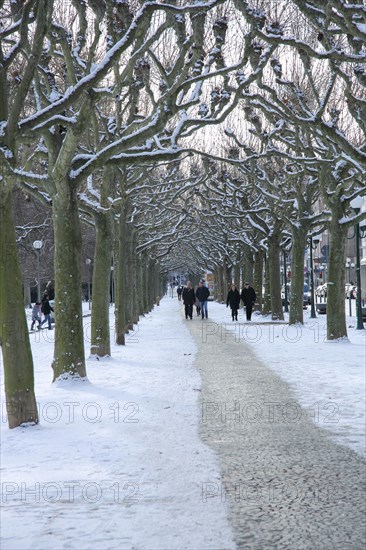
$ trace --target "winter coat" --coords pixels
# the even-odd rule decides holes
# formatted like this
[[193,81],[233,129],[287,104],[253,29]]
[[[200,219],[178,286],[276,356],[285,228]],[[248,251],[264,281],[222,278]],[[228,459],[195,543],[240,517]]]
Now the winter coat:
[[227,302],[226,300],[227,307],[229,304],[231,309],[235,310],[239,309],[240,303],[240,294],[238,290],[236,289],[234,290],[230,289],[227,296]]
[[187,305],[194,305],[196,299],[194,289],[192,288],[185,287],[182,294],[184,304]]
[[44,315],[46,315],[50,314],[51,311],[54,311],[52,307],[50,306],[49,301],[48,299],[43,299],[42,301],[42,305],[41,310]]
[[256,304],[255,303],[256,298],[256,294],[253,288],[249,286],[248,288],[243,288],[241,294],[241,299],[243,302],[245,306],[252,305]]
[[181,286],[180,285],[177,289],[177,294],[180,295],[182,294],[182,290],[183,290]]
[[196,289],[196,295],[197,299],[201,302],[203,302],[207,301],[208,297],[210,296],[210,292],[208,288],[205,286],[201,286]]

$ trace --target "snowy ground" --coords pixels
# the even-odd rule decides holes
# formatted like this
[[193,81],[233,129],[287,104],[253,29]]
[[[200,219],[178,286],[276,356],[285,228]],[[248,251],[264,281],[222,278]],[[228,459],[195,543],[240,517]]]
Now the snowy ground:
[[[51,365],[54,333],[43,330],[30,335],[34,355],[36,390],[41,422],[37,427],[8,430],[4,405],[2,411],[1,435],[2,443],[2,550],[90,549],[120,549],[188,550],[234,548],[232,529],[228,523],[226,506],[221,502],[205,504],[202,497],[203,484],[220,479],[218,459],[199,439],[200,410],[198,400],[201,379],[193,366],[196,349],[186,325],[192,322],[202,324],[202,343],[209,343],[210,332],[219,331],[223,339],[233,330],[237,341],[245,340],[263,362],[273,369],[291,385],[305,411],[319,426],[331,430],[336,440],[365,455],[365,431],[365,333],[354,329],[355,318],[348,319],[350,341],[325,343],[325,316],[306,321],[304,327],[291,327],[278,323],[256,324],[257,319],[262,323],[264,318],[254,315],[249,325],[242,310],[239,315],[239,323],[232,323],[229,309],[217,303],[209,302],[209,320],[186,321],[180,313],[181,305],[175,297],[165,297],[153,312],[142,319],[123,347],[113,346],[112,359],[99,361],[89,359],[87,363],[88,383],[51,384]],[[85,317],[86,352],[91,318]],[[280,406],[275,409],[276,414],[282,414]],[[4,387],[1,373],[2,401]]]
[[[220,478],[217,458],[211,450],[200,441],[198,434],[200,415],[198,401],[200,378],[193,365],[195,347],[174,302],[175,309],[172,313],[172,300],[166,299],[141,321],[123,348],[114,346],[112,359],[100,361],[87,360],[88,383],[51,384],[52,334],[45,330],[31,335],[35,366],[36,394],[39,405],[41,425],[30,428],[7,429],[4,406],[1,427],[2,451],[2,550],[118,549],[200,549],[235,548],[227,518],[226,508],[220,501],[208,507],[202,497],[203,484]],[[85,334],[88,341],[90,318],[85,318]]]
[[[216,325],[206,329],[207,333],[219,330],[225,339],[225,333],[234,332],[236,342],[244,341],[248,343],[262,361],[290,384],[306,413],[320,427],[330,430],[334,435],[335,441],[348,446],[363,456],[366,456],[365,421],[366,343],[366,331],[355,330],[356,318],[347,316],[348,340],[330,342],[326,340],[326,315],[317,315],[317,319],[310,319],[310,307],[304,313],[304,326],[291,326],[271,321],[270,316],[264,318],[260,315],[253,314],[251,322],[247,323],[243,308],[239,312],[238,323],[233,323],[231,319],[231,310],[224,305],[213,302],[209,304],[209,317]],[[281,403],[274,410],[278,416],[282,414]],[[345,312],[349,313],[349,304],[347,300]],[[352,304],[355,314],[355,300]]]

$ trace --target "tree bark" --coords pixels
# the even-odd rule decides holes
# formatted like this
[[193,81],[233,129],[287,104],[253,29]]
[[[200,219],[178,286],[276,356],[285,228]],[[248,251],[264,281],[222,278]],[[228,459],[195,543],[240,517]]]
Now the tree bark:
[[330,240],[327,289],[327,336],[328,340],[334,340],[347,336],[345,306],[345,292],[344,288],[347,229],[344,225],[340,225],[338,220],[344,215],[342,211],[332,211],[332,215],[329,228]]
[[281,295],[280,276],[280,241],[279,234],[276,230],[268,239],[269,251],[269,271],[270,275],[271,297],[271,302],[272,320],[284,320]]
[[34,390],[34,380],[33,363],[23,300],[22,281],[19,264],[13,217],[12,199],[10,190],[5,189],[0,194],[0,241],[1,251],[0,274],[0,325],[1,329],[0,340],[4,365],[4,369],[6,404],[9,428],[15,428],[24,423],[38,424],[38,415]]
[[120,345],[125,345],[126,321],[126,263],[127,259],[126,246],[126,229],[125,208],[125,204],[122,204],[120,210],[120,214],[118,222],[117,231],[118,238],[117,245],[117,260],[115,268],[116,272],[116,286],[115,309],[115,333],[116,343]]
[[81,377],[86,377],[81,292],[81,257],[82,243],[76,190],[66,182],[60,183],[57,192],[53,198],[53,216],[55,243],[55,317],[56,321],[54,359],[52,365],[54,373],[54,380]]
[[253,286],[257,296],[256,301],[256,308],[258,311],[262,311],[263,299],[263,271],[264,255],[263,251],[259,251],[254,253],[254,259],[253,282]]
[[303,305],[304,283],[304,253],[306,242],[307,229],[301,226],[292,229],[292,249],[291,253],[292,257],[291,262],[291,292],[290,301],[289,324],[303,323]]
[[110,246],[112,235],[109,213],[96,213],[94,217],[95,221],[96,237],[93,277],[93,294],[91,324],[91,345],[90,352],[92,356],[104,357],[111,355],[109,321],[109,302],[110,280],[111,258],[111,250]]
[[267,315],[271,312],[271,290],[270,271],[269,267],[268,252],[265,256],[264,260],[265,264],[265,285],[264,298],[263,303],[262,314]]

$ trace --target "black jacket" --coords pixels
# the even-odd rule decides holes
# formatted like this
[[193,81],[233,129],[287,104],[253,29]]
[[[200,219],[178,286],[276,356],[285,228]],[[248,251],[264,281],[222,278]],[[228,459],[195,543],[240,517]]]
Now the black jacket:
[[250,285],[248,288],[243,287],[241,294],[241,298],[245,306],[254,304],[256,299],[256,294],[254,290]]
[[226,300],[227,307],[230,303],[230,308],[236,310],[239,308],[240,304],[240,294],[238,290],[236,288],[234,291],[230,289],[227,296],[227,302]]
[[210,291],[209,290],[206,286],[201,286],[196,289],[196,295],[197,299],[201,302],[207,301],[207,300],[210,295]]
[[192,288],[185,287],[183,290],[182,296],[184,304],[187,305],[194,305],[196,299],[194,289]]
[[48,299],[43,299],[42,302],[41,310],[44,315],[46,315],[50,314],[51,311],[54,311],[52,307],[50,305]]

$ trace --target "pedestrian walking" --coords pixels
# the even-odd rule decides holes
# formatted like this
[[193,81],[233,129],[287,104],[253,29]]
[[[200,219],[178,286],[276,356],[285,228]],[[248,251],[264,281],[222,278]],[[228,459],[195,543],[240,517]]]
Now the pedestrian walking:
[[182,295],[183,289],[181,285],[180,284],[177,288],[177,291],[178,301],[181,301],[182,297]]
[[41,302],[39,302],[37,301],[34,305],[32,311],[32,321],[30,329],[32,331],[37,320],[38,323],[38,327],[36,328],[40,329],[41,327]]
[[238,320],[238,310],[240,306],[240,294],[235,284],[232,284],[227,296],[227,300],[226,303],[227,307],[230,305],[232,316],[232,320]]
[[197,316],[200,316],[201,310],[200,302],[199,301],[197,297],[196,298],[195,304]]
[[183,289],[182,296],[184,304],[185,310],[185,318],[188,319],[188,316],[192,321],[193,309],[193,305],[195,304],[196,298],[194,290],[190,281],[187,281],[187,286]]
[[208,315],[208,311],[207,302],[209,295],[210,297],[210,292],[208,288],[205,286],[203,281],[200,281],[199,285],[196,291],[196,296],[198,299],[200,303],[201,313],[202,319],[206,318],[207,320]]
[[252,310],[256,300],[256,294],[253,288],[253,287],[250,286],[248,282],[245,282],[241,294],[241,299],[245,305],[247,322],[251,320]]
[[41,310],[45,317],[43,321],[42,321],[40,325],[41,327],[44,323],[48,322],[48,329],[52,331],[51,322],[51,317],[50,315],[51,311],[54,311],[49,302],[49,299],[48,294],[44,293],[42,300]]

